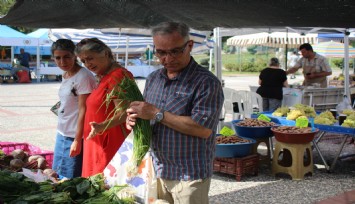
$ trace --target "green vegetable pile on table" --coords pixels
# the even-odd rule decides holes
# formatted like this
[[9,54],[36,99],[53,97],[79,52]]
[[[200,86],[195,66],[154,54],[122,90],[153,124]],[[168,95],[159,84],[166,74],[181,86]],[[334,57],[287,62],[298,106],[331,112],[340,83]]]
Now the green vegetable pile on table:
[[117,195],[121,190],[126,188],[128,185],[119,186],[115,186],[109,189],[105,189],[104,179],[102,174],[98,174],[88,178],[79,177],[67,180],[57,183],[53,183],[50,181],[36,183],[22,174],[5,170],[0,172],[0,203],[16,204],[17,203],[35,204],[40,203],[104,203],[133,204],[135,200],[131,197],[123,198]]

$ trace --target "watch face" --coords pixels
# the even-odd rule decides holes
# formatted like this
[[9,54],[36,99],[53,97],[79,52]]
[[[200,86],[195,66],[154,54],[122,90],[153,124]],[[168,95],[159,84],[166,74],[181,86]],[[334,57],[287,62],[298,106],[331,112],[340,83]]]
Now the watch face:
[[155,119],[158,123],[159,122],[163,119],[163,113],[159,112],[158,112],[155,117]]
[[155,119],[158,123],[159,122],[163,119],[163,113],[158,113],[155,115]]

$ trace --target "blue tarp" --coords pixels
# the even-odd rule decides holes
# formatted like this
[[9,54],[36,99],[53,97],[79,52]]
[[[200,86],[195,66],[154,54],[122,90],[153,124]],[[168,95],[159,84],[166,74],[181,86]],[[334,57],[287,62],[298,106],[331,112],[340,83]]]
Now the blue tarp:
[[14,38],[18,38],[25,37],[23,38],[29,37],[24,34],[5,25],[0,25],[0,38],[7,38],[9,37]]

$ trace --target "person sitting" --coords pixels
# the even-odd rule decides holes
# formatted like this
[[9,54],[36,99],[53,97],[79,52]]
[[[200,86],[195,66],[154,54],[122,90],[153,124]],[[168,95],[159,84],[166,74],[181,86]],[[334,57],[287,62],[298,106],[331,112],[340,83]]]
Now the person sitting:
[[18,58],[20,61],[20,65],[28,69],[29,78],[31,81],[31,75],[29,63],[31,60],[31,56],[27,51],[26,53],[22,47],[20,50],[20,54]]
[[[16,59],[15,58],[12,69],[11,70],[11,74],[13,78],[16,82],[20,80],[20,76],[18,74],[19,71],[27,71],[25,72],[30,73],[30,69],[19,64],[18,60]],[[30,81],[30,78],[29,79]]]

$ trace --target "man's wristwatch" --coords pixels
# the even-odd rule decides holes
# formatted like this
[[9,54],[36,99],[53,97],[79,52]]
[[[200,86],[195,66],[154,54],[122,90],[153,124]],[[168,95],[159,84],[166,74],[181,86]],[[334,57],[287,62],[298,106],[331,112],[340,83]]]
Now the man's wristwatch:
[[155,122],[160,122],[162,119],[163,121],[164,115],[165,110],[163,109],[161,109],[157,114],[156,112],[155,119],[154,117]]

